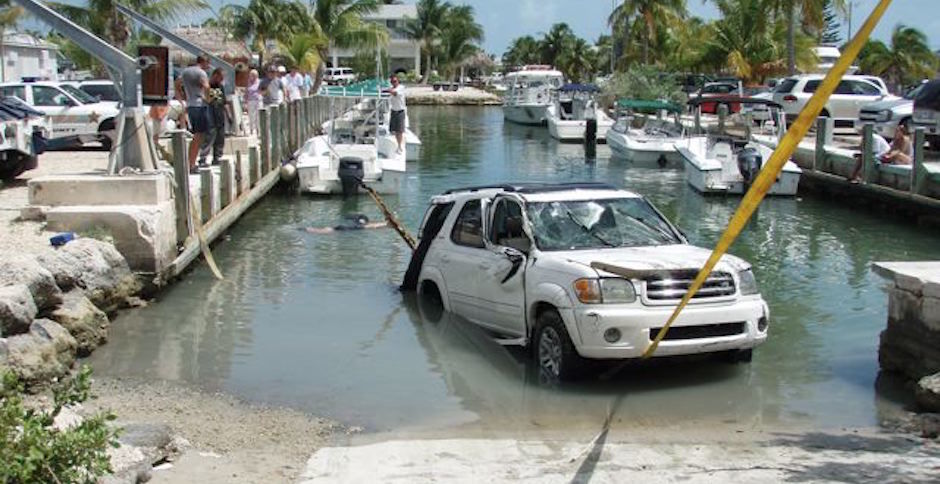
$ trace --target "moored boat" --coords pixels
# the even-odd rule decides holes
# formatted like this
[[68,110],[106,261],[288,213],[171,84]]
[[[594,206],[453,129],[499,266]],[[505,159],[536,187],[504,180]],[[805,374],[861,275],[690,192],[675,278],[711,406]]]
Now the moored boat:
[[553,138],[563,141],[579,142],[584,140],[588,125],[594,120],[596,140],[605,141],[608,130],[613,126],[614,122],[597,104],[596,95],[600,90],[592,84],[566,84],[557,89],[554,104],[547,114],[547,121],[550,134]]
[[[682,168],[682,160],[675,148],[675,143],[685,136],[685,128],[680,122],[681,107],[667,102],[623,99],[618,101],[616,107],[618,112],[617,121],[607,135],[607,143],[614,151],[623,155],[634,164],[645,166],[657,166],[663,168]],[[637,118],[637,113],[656,113],[656,117]],[[661,113],[671,114],[675,119],[671,122],[665,119]],[[623,111],[623,116],[618,114]]]
[[540,125],[546,122],[549,108],[553,102],[553,91],[564,84],[564,77],[562,73],[548,66],[524,66],[522,70],[510,73],[505,76],[505,82],[509,87],[509,91],[504,100],[503,109],[505,119],[511,122],[530,125]]

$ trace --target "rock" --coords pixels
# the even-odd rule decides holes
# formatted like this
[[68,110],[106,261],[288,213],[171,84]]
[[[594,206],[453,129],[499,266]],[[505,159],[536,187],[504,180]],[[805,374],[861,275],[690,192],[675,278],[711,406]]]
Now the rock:
[[99,346],[107,341],[109,322],[108,316],[94,305],[78,288],[64,294],[62,304],[49,315],[50,319],[54,320],[67,330],[77,342],[77,352],[79,356],[86,356]]
[[80,238],[63,246],[59,251],[63,257],[69,257],[77,262],[80,274],[78,283],[92,303],[102,310],[108,313],[125,306],[127,298],[135,295],[141,288],[140,284],[136,277],[131,271],[126,261],[113,245],[90,238]]
[[61,291],[51,273],[40,265],[34,257],[18,254],[5,254],[0,261],[0,287],[22,284],[28,287],[37,308],[41,312],[52,308],[61,303],[62,299]]
[[915,396],[918,407],[925,412],[935,412],[940,413],[940,372],[933,375],[924,377],[919,380],[915,392]]
[[82,264],[74,255],[65,251],[51,248],[49,248],[36,255],[37,262],[51,273],[60,289],[64,291],[68,291],[80,284],[82,273]]
[[152,478],[152,466],[146,454],[139,448],[128,445],[121,445],[116,448],[108,448],[107,452],[111,462],[112,474],[100,479],[99,482],[103,484],[135,484],[147,482]]
[[917,416],[916,418],[921,436],[925,438],[935,439],[940,437],[940,413],[925,413]]
[[38,312],[28,287],[21,284],[11,286],[0,287],[0,337],[10,336],[26,332]]
[[51,320],[39,319],[32,323],[28,333],[6,338],[0,339],[0,367],[5,367],[12,371],[22,380],[30,384],[40,384],[62,376],[68,372],[74,362],[77,344],[75,340],[62,326]]
[[[147,450],[154,449],[166,449],[172,441],[171,429],[168,425],[152,424],[128,424],[123,426],[123,431],[118,440],[124,445],[130,445],[141,448],[147,453]],[[155,456],[154,461],[160,460],[167,455],[160,454]]]

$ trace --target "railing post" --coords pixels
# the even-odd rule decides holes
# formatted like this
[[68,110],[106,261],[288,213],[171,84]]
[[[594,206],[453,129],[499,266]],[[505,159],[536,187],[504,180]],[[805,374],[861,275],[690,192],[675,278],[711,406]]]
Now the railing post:
[[867,183],[874,183],[877,179],[877,169],[875,163],[873,148],[873,141],[874,125],[867,122],[863,124],[862,139],[862,179]]
[[816,121],[816,141],[814,162],[813,169],[821,171],[828,171],[828,166],[827,162],[825,145],[827,125],[825,118],[819,117]]
[[719,122],[718,130],[719,134],[725,134],[726,118],[728,114],[728,106],[724,104],[720,104],[717,109],[718,117],[718,124]]
[[916,127],[914,131],[913,147],[914,149],[913,164],[911,172],[911,192],[915,194],[922,194],[924,187],[926,178],[926,174],[922,172],[923,168],[924,158],[925,132],[924,127]]
[[190,198],[189,171],[189,160],[186,139],[182,130],[178,130],[172,133],[172,139],[173,161],[175,186],[174,190],[176,217],[176,241],[178,245],[182,245],[190,234],[190,228],[188,223]]
[[700,134],[702,132],[701,119],[701,111],[697,105],[694,111],[694,125],[696,134]]
[[280,117],[280,105],[271,106],[270,126],[271,152],[270,163],[267,170],[273,170],[280,162],[280,142],[281,138],[280,133],[281,126]]
[[271,160],[271,128],[269,111],[266,107],[259,110],[260,149],[262,172],[266,173],[270,170]]

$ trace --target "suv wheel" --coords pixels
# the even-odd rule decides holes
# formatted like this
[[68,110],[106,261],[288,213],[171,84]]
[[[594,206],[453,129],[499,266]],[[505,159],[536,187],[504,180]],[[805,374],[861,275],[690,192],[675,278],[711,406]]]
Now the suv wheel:
[[747,349],[745,350],[731,350],[720,353],[719,356],[725,362],[733,364],[740,363],[749,363],[752,361],[753,353],[753,349]]
[[560,316],[555,310],[546,310],[539,315],[534,340],[535,345],[534,354],[540,373],[551,379],[564,380],[569,380],[577,375],[582,363],[582,358],[577,353]]

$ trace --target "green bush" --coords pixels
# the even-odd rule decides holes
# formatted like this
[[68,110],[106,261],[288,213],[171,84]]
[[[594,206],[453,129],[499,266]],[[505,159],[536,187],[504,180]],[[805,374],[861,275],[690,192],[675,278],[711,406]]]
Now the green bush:
[[110,461],[106,451],[108,446],[118,447],[117,437],[119,430],[109,427],[108,422],[116,419],[112,413],[100,413],[86,418],[79,424],[66,430],[58,430],[53,427],[53,421],[64,407],[83,402],[89,398],[91,369],[85,366],[72,378],[67,378],[53,387],[53,405],[51,409],[32,409],[23,403],[23,386],[11,372],[4,372],[0,392],[0,483],[93,483],[101,476],[111,471]]
[[610,105],[618,99],[659,100],[682,104],[687,101],[687,97],[682,91],[673,75],[658,71],[655,67],[649,66],[636,65],[625,72],[617,72],[604,87],[604,101]]

